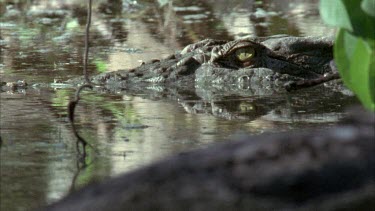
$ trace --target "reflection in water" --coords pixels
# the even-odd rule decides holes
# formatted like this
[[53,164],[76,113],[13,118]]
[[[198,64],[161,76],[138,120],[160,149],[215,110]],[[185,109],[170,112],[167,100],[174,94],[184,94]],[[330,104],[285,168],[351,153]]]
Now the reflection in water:
[[228,5],[225,1],[220,3],[216,1],[212,3],[216,17],[219,17],[228,32],[235,38],[237,38],[248,35],[257,36],[268,36],[276,34],[286,34],[300,36],[317,36],[333,34],[333,29],[328,27],[324,26],[319,16],[318,9],[318,1],[311,0],[297,1],[290,0],[288,1],[256,1],[249,0],[247,1],[236,1]]
[[[0,131],[3,144],[1,150],[1,177],[0,210],[22,210],[47,204],[60,198],[68,192],[77,169],[76,165],[75,138],[72,134],[67,118],[66,106],[74,91],[70,88],[55,88],[46,86],[55,79],[63,80],[82,75],[83,36],[86,9],[84,1],[38,1],[0,2],[0,46],[1,50],[0,81],[13,81],[24,79],[32,85],[27,89],[1,91]],[[242,133],[257,133],[313,127],[323,124],[329,126],[343,116],[343,106],[356,103],[355,99],[323,88],[289,94],[253,92],[224,94],[210,93],[206,90],[197,90],[189,92],[146,90],[137,93],[121,92],[116,95],[97,92],[85,92],[83,99],[77,109],[77,121],[80,133],[99,149],[100,154],[90,153],[90,165],[79,173],[74,184],[79,187],[88,183],[128,171],[174,153],[222,141]],[[90,63],[89,68],[91,73],[137,67],[140,62],[168,56],[186,45],[204,38],[231,39],[247,35],[265,36],[282,33],[297,35],[329,35],[333,30],[322,25],[317,12],[317,1],[252,1],[248,0],[224,1],[195,1],[170,1],[163,6],[156,1],[103,1],[94,5],[93,22],[91,33]]]

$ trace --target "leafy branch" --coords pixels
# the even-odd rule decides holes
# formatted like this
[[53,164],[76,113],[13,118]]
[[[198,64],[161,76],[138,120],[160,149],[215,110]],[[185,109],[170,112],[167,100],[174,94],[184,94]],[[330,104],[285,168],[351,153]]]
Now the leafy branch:
[[353,91],[365,107],[375,112],[375,36],[375,0],[320,0],[320,10],[321,16],[325,23],[334,26],[339,27],[334,46],[334,57],[340,74],[346,86]]

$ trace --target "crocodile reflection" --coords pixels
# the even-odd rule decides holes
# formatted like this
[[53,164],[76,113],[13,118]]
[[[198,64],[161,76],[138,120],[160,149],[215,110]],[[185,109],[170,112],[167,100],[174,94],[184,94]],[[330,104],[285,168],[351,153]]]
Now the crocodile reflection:
[[181,89],[177,87],[154,86],[142,89],[122,89],[110,90],[104,87],[97,87],[96,90],[103,93],[116,93],[116,95],[133,96],[141,96],[142,98],[154,100],[163,100],[168,99],[176,102],[188,113],[210,115],[223,119],[232,120],[244,120],[249,121],[261,118],[271,121],[288,122],[292,121],[299,122],[336,122],[344,113],[345,106],[358,103],[354,96],[350,96],[345,94],[340,91],[336,91],[329,87],[320,86],[305,90],[293,93],[281,93],[253,95],[254,93],[241,90],[223,91],[204,89],[196,86],[194,90]]
[[348,96],[340,92],[333,92],[328,88],[321,87],[309,90],[309,93],[297,94],[297,96],[287,95],[253,96],[250,95],[218,97],[211,96],[211,98],[206,96],[197,98],[197,100],[182,100],[181,95],[179,98],[179,103],[187,113],[212,115],[221,118],[232,120],[254,120],[260,118],[268,121],[279,122],[307,122],[311,123],[334,122],[338,121],[342,116],[344,112],[344,105],[351,105],[358,101],[352,96]]

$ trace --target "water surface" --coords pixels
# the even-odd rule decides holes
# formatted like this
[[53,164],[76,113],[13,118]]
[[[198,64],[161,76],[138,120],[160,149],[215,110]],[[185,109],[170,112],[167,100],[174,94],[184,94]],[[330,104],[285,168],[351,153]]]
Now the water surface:
[[[355,99],[325,87],[304,90],[293,94],[256,94],[248,96],[232,96],[205,98],[203,94],[189,93],[172,97],[157,92],[139,93],[111,93],[85,92],[77,110],[76,120],[80,132],[101,154],[89,152],[89,166],[81,171],[77,171],[77,155],[75,147],[75,139],[68,121],[66,106],[76,90],[71,87],[57,87],[47,86],[56,79],[63,80],[81,75],[86,8],[83,1],[16,1],[12,4],[1,2],[0,46],[1,50],[0,73],[1,81],[9,82],[24,79],[30,84],[37,84],[26,89],[10,90],[0,92],[2,145],[1,152],[1,201],[0,210],[25,210],[48,204],[59,199],[71,191],[91,182],[124,173],[172,154],[227,140],[245,133],[256,134],[267,132],[298,130],[321,126],[330,127],[345,115],[345,106],[358,103]],[[222,39],[233,39],[248,35],[257,36],[267,36],[277,34],[289,34],[299,36],[313,35],[317,36],[332,35],[334,30],[323,25],[319,17],[316,1],[255,1],[237,0],[228,5],[226,1],[135,1],[99,1],[95,3],[91,29],[90,74],[136,67],[143,61],[165,57],[181,49],[186,45],[205,38]]]

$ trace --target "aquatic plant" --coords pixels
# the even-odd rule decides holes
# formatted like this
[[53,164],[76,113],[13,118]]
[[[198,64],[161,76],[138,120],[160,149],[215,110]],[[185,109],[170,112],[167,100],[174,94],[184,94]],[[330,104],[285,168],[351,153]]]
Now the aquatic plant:
[[375,25],[375,1],[371,0],[354,1],[352,0],[320,0],[320,13],[322,18],[326,24],[338,27],[334,48],[334,58],[341,76],[344,82],[356,95],[365,107],[375,112]]

